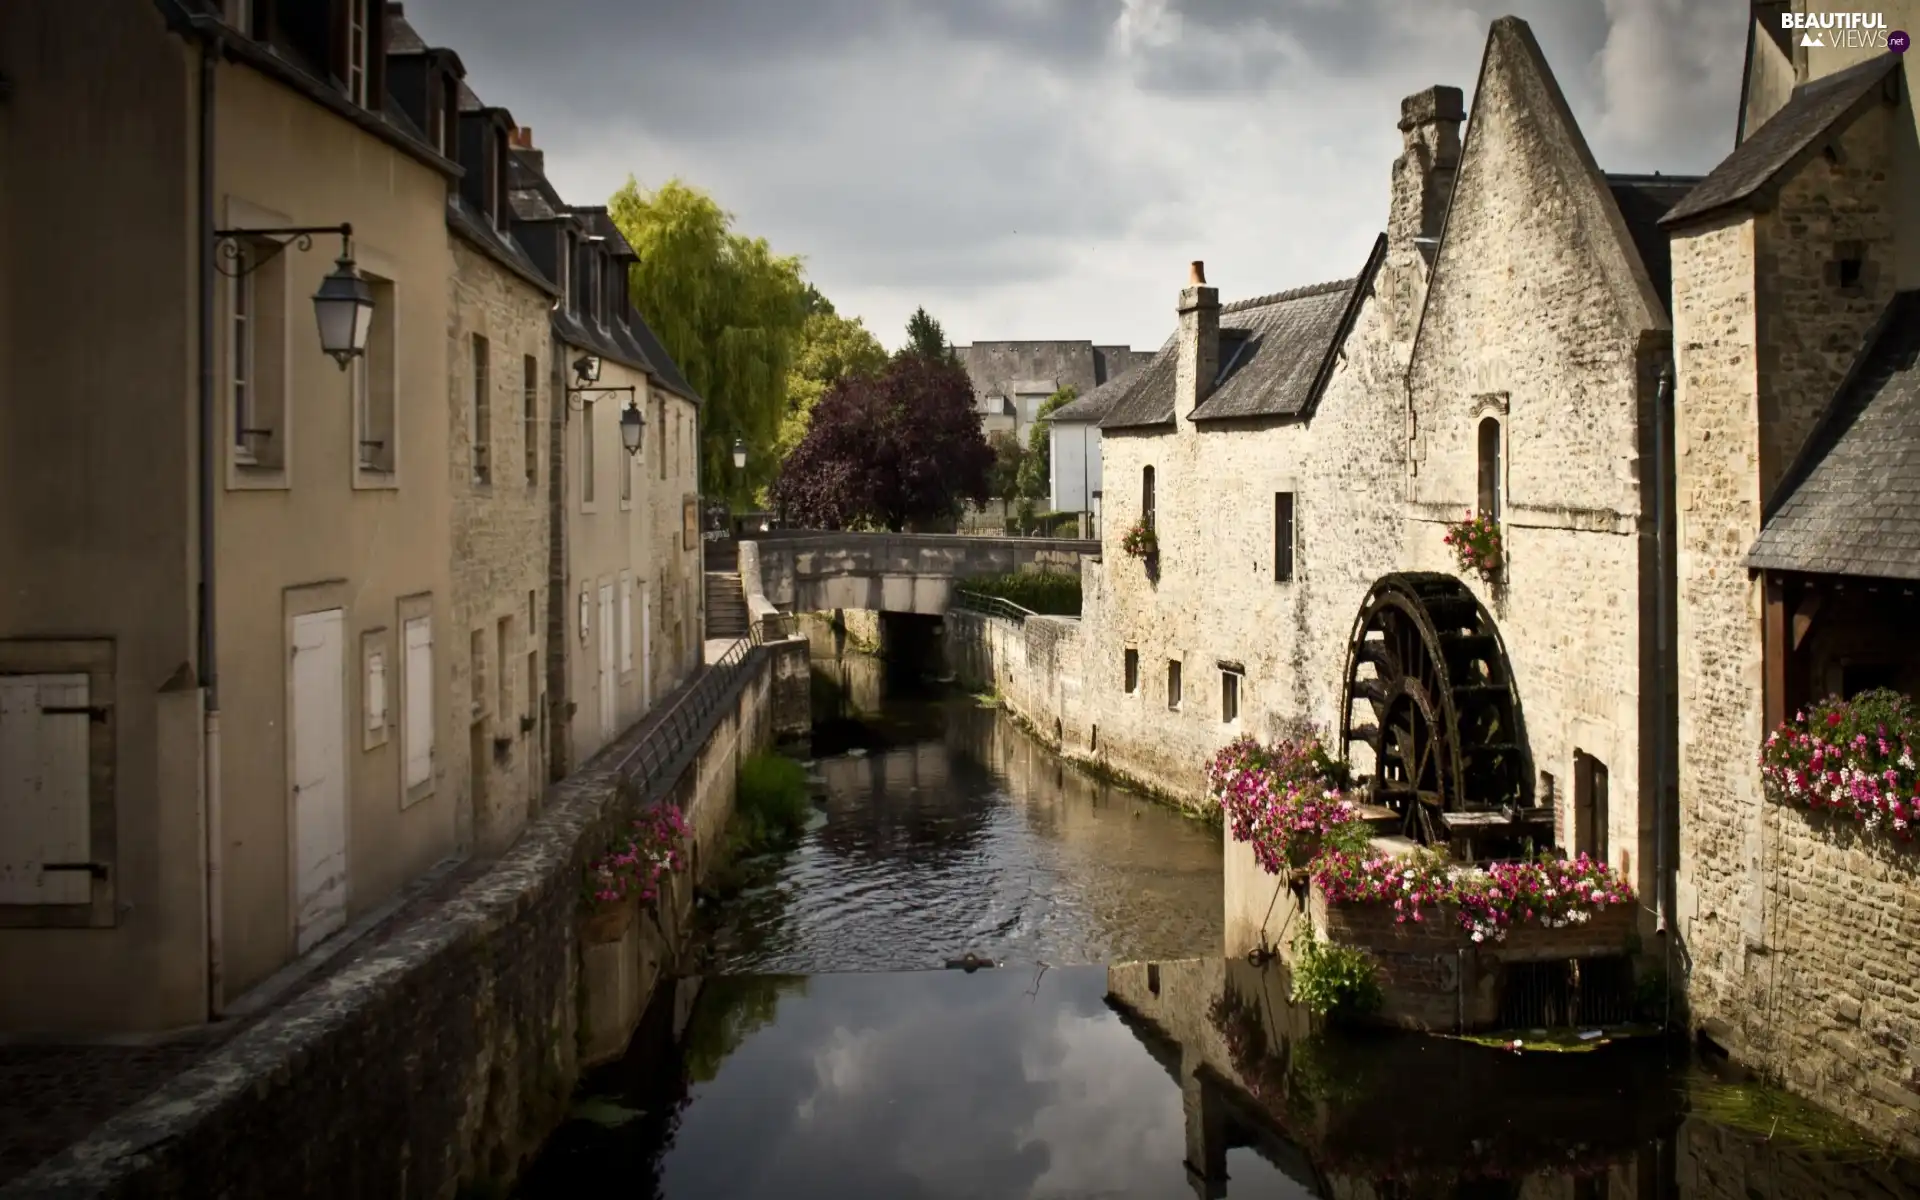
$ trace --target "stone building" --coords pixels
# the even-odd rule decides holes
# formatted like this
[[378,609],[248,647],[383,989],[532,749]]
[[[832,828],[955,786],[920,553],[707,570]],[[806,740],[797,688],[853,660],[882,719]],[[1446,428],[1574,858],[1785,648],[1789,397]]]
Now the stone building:
[[[698,398],[628,298],[628,269],[636,257],[603,207],[568,206],[543,174],[544,157],[522,129],[511,151],[510,195],[516,230],[534,262],[559,283],[560,303],[551,310],[550,557],[548,570],[547,675],[550,776],[557,777],[584,762],[640,717],[699,664],[702,645],[697,488]],[[624,441],[637,422],[637,442]]]
[[1099,346],[1087,341],[1002,341],[952,347],[972,382],[985,433],[1012,431],[1024,444],[1042,403],[1061,388],[1073,387],[1080,396],[1145,364],[1153,355],[1123,346]]
[[[1175,794],[1198,795],[1206,756],[1240,732],[1270,737],[1303,718],[1320,726],[1420,840],[1459,840],[1466,811],[1514,807],[1505,831],[1604,855],[1654,895],[1658,841],[1655,803],[1661,695],[1656,447],[1669,342],[1666,255],[1655,222],[1694,180],[1605,175],[1597,168],[1527,25],[1505,18],[1492,25],[1466,136],[1461,92],[1434,87],[1402,103],[1403,156],[1395,162],[1386,232],[1353,278],[1225,305],[1199,281],[1181,294],[1179,333],[1102,420],[1105,484],[1101,563],[1088,571],[1081,651],[1086,739],[1124,771]],[[1506,552],[1493,582],[1461,573],[1442,537],[1471,510],[1497,523]],[[1120,543],[1140,523],[1155,531],[1158,559],[1131,560]]]
[[[1920,145],[1906,60],[1883,51],[1807,46],[1779,32],[1779,17],[1805,14],[1802,5],[1756,5],[1739,145],[1669,217],[1679,353],[1677,421],[1680,842],[1676,914],[1689,958],[1688,995],[1695,1024],[1738,1057],[1914,1151],[1920,1144],[1912,1110],[1920,1106],[1920,1000],[1908,985],[1920,939],[1910,916],[1920,879],[1911,851],[1888,838],[1766,797],[1756,760],[1766,734],[1813,699],[1885,686],[1920,695],[1920,403],[1920,190]],[[1920,5],[1888,5],[1889,25],[1913,29]]]

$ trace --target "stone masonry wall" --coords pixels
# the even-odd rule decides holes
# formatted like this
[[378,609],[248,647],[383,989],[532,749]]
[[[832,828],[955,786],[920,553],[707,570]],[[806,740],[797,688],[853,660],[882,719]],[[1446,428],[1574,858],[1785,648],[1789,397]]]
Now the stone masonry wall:
[[[1915,857],[1764,798],[1756,759],[1765,731],[1761,584],[1744,567],[1771,489],[1806,438],[1892,291],[1889,139],[1904,123],[1892,108],[1874,108],[1841,135],[1839,162],[1816,156],[1783,186],[1775,208],[1676,231],[1674,246],[1676,337],[1681,347],[1676,438],[1679,532],[1680,760],[1681,818],[1677,915],[1692,963],[1688,992],[1692,1019],[1742,1061],[1910,1151],[1920,1150],[1920,997],[1912,982],[1920,957],[1920,923],[1910,913],[1920,873]],[[1865,253],[1859,288],[1841,289],[1834,264],[1837,247],[1849,241]]]
[[[498,849],[518,834],[546,785],[539,719],[544,710],[550,541],[547,382],[550,369],[549,299],[490,259],[454,238],[448,355],[451,498],[452,629],[443,640],[452,665],[452,688],[461,727],[478,733],[441,749],[452,768],[446,776],[463,795],[462,808],[474,812],[474,837],[481,847]],[[489,343],[491,484],[475,484],[470,465],[474,430],[474,334]],[[533,421],[526,420],[525,359],[533,359]],[[387,667],[391,697],[402,664],[394,661]],[[485,651],[476,665],[471,654],[476,633]],[[484,757],[479,771],[470,758],[477,749]],[[533,729],[522,729],[522,717],[534,717]],[[503,621],[508,635],[504,648],[500,636]]]
[[1655,632],[1652,424],[1659,363],[1670,341],[1667,318],[1577,128],[1565,114],[1532,40],[1496,22],[1410,372],[1414,437],[1407,567],[1460,574],[1443,527],[1476,509],[1479,495],[1479,426],[1489,417],[1498,422],[1506,579],[1500,588],[1460,573],[1497,621],[1515,680],[1538,796],[1551,775],[1559,830],[1571,831],[1575,751],[1600,759],[1608,772],[1608,858],[1646,897],[1656,895],[1652,703],[1659,693],[1652,661]]
[[[1130,772],[1164,791],[1198,800],[1206,758],[1241,732],[1270,737],[1301,717],[1335,729],[1351,625],[1369,586],[1399,563],[1404,395],[1399,382],[1407,345],[1394,336],[1388,308],[1376,299],[1364,303],[1340,364],[1311,420],[1260,427],[1153,433],[1110,431],[1103,439],[1105,491],[1102,554],[1082,571],[1088,718]],[[1155,470],[1156,524],[1161,549],[1157,582],[1119,544],[1140,515],[1143,470]],[[1294,492],[1296,532],[1293,579],[1275,581],[1273,494]],[[1222,663],[1241,667],[1238,720],[1222,721]],[[1168,670],[1172,660],[1182,663],[1179,709],[1169,707]],[[1138,655],[1138,689],[1125,689],[1125,655],[1130,648]]]
[[[640,805],[672,800],[686,808],[695,830],[693,872],[710,862],[731,808],[737,760],[769,742],[774,654],[762,650],[724,696],[706,738],[666,767],[643,795],[622,792],[612,771],[613,752],[551,789],[540,813],[504,857],[444,903],[429,907],[290,1003],[36,1171],[0,1190],[0,1197],[57,1195],[114,1197],[387,1195],[442,1198],[504,1190],[564,1116],[593,1030],[583,1028],[589,1001],[575,928],[585,865]],[[683,929],[692,891],[683,880],[665,926]]]
[[649,414],[647,438],[656,448],[635,475],[647,514],[642,528],[652,531],[634,573],[649,580],[655,695],[661,694],[697,662],[704,639],[702,612],[704,603],[701,568],[702,546],[698,539],[688,548],[684,534],[684,505],[698,493],[698,407],[657,387],[653,392],[656,411]]

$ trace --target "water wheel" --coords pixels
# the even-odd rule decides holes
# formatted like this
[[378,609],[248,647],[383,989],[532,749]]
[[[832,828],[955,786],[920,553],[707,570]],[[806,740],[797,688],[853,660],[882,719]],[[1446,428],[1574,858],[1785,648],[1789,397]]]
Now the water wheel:
[[1380,578],[1368,594],[1357,617],[1350,644],[1339,734],[1345,758],[1365,783],[1370,801],[1398,813],[1403,834],[1423,844],[1448,841],[1448,815],[1529,807],[1532,797],[1511,674],[1492,619],[1460,579],[1439,573],[1399,573]]

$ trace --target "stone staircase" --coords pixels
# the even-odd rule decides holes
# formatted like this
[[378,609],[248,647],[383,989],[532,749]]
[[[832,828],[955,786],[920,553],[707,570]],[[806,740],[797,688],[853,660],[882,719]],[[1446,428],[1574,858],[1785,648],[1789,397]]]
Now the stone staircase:
[[739,573],[735,571],[706,571],[704,575],[706,611],[706,638],[711,639],[733,639],[748,636],[750,619]]

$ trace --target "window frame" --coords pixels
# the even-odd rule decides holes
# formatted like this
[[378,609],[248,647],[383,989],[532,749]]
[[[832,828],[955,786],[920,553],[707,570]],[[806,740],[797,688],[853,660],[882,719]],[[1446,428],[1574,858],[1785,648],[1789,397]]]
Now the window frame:
[[348,100],[362,108],[369,108],[372,95],[372,61],[373,57],[372,0],[344,0],[346,9],[345,18],[346,44],[343,48],[345,67],[344,84]]
[[581,444],[580,465],[581,504],[583,511],[591,512],[597,509],[595,467],[596,448],[595,427],[595,401],[592,396],[582,397],[580,413]]
[[1166,691],[1167,709],[1172,712],[1182,711],[1184,697],[1183,660],[1170,657],[1167,661]]
[[491,445],[491,349],[489,340],[482,334],[470,334],[470,384],[472,391],[470,409],[470,454],[471,481],[474,487],[490,487],[493,479]]
[[384,626],[362,631],[361,640],[361,705],[362,751],[368,752],[387,745],[392,739],[394,679],[389,663]]
[[1507,502],[1504,483],[1506,454],[1504,421],[1496,414],[1488,413],[1479,417],[1475,424],[1476,495],[1475,508],[1476,515],[1490,519],[1495,525],[1503,524]]
[[397,283],[381,270],[362,269],[375,300],[366,350],[351,362],[348,372],[352,406],[354,483],[355,487],[397,487],[398,470],[399,302]]
[[1274,492],[1273,529],[1274,582],[1289,583],[1296,579],[1298,571],[1298,493],[1291,491]]
[[523,446],[525,483],[530,487],[538,487],[540,479],[539,428],[539,399],[542,373],[537,355],[527,354],[523,357]]
[[[438,760],[438,713],[435,701],[437,666],[435,626],[431,598],[423,596],[402,600],[399,604],[401,720],[399,732],[400,753],[397,757],[402,808],[409,808],[435,792]],[[411,730],[416,702],[423,708],[426,744],[422,756],[426,770],[425,776],[417,781],[410,776],[416,748]],[[413,634],[416,629],[424,631],[425,679],[415,679],[412,664]]]
[[1142,467],[1141,488],[1141,521],[1145,528],[1157,532],[1157,510],[1156,473],[1153,465],[1149,464]]
[[1123,647],[1123,695],[1137,695],[1140,690],[1139,653],[1136,647]]
[[1224,725],[1237,725],[1240,719],[1243,699],[1242,694],[1245,676],[1244,671],[1228,667],[1222,667],[1220,671],[1221,679],[1221,720]]

